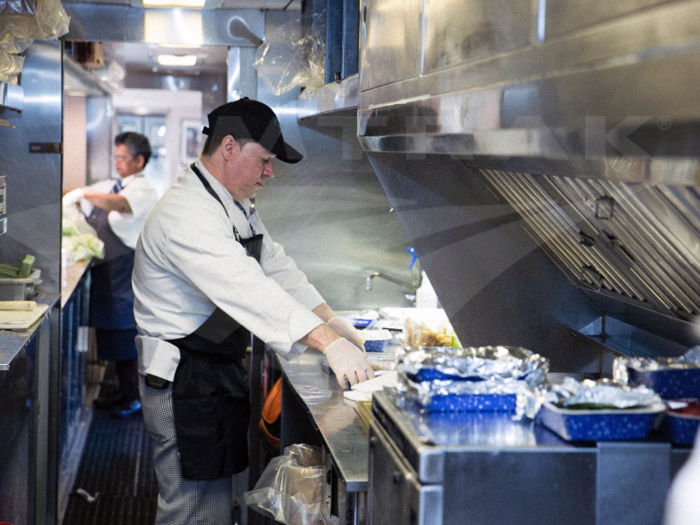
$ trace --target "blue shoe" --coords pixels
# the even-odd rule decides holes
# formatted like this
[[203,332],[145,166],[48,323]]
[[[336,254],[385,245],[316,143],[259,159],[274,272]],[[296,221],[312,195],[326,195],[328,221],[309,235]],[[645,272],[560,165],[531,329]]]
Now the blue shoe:
[[114,407],[111,411],[111,415],[114,417],[123,419],[128,418],[137,413],[141,411],[141,404],[139,400],[135,400],[128,403],[121,404]]

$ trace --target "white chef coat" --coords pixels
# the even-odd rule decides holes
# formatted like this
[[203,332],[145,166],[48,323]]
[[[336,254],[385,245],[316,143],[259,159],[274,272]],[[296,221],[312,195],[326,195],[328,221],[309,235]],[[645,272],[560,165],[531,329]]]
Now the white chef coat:
[[[294,343],[324,322],[311,311],[325,301],[279,244],[274,242],[256,213],[246,216],[251,207],[248,200],[241,202],[242,210],[238,207],[229,193],[206,169],[198,159],[196,165],[224,204],[229,216],[188,166],[160,200],[147,220],[136,247],[133,283],[135,298],[135,316],[140,335],[137,339],[140,372],[172,380],[179,360],[179,351],[175,346],[163,341],[184,337],[195,331],[218,307],[262,340],[277,353],[288,359],[304,351],[307,347]],[[243,247],[234,237],[232,223],[236,227],[242,239],[252,237],[251,224],[256,232],[264,235],[260,264],[247,255]]]
[[[131,213],[123,213],[116,211],[110,211],[108,215],[108,222],[114,234],[128,247],[134,249],[140,232],[148,215],[158,200],[158,195],[153,184],[140,172],[121,179],[122,187],[118,194],[125,197],[131,209]],[[110,193],[116,182],[116,179],[107,179],[91,185],[85,188],[86,191],[102,193]],[[89,216],[94,206],[84,198],[81,204],[84,215]]]

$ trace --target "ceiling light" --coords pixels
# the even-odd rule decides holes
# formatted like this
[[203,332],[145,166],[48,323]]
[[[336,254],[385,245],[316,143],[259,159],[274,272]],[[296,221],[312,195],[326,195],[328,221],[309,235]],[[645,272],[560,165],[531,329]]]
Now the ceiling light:
[[206,1],[204,0],[143,0],[144,7],[168,7],[175,8],[179,7],[182,8],[197,8],[201,9]]
[[181,49],[198,49],[202,47],[201,44],[158,44],[158,47],[162,48]]
[[160,65],[169,66],[194,66],[197,61],[197,57],[194,55],[158,55],[157,59]]
[[199,45],[204,43],[203,34],[202,11],[187,9],[162,10],[158,9],[146,9],[144,19],[144,39],[145,43],[160,44]]

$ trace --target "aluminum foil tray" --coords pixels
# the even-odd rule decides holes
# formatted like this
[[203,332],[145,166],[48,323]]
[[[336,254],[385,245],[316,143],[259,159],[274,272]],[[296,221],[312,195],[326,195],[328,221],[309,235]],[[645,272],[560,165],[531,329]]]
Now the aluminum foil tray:
[[664,399],[693,398],[700,398],[700,367],[684,368],[672,368],[652,370],[640,370],[633,367],[628,367],[629,383],[632,386],[644,385],[652,389]]
[[516,405],[516,395],[480,394],[467,394],[463,395],[453,394],[445,395],[433,395],[428,403],[422,407],[432,412],[471,412],[475,411],[488,412],[511,412],[515,411]]
[[641,409],[615,409],[611,410],[601,409],[592,410],[570,409],[563,409],[545,401],[535,417],[542,424],[567,441],[610,441],[640,439],[646,438],[652,428],[657,417],[665,411],[665,405],[658,403]]

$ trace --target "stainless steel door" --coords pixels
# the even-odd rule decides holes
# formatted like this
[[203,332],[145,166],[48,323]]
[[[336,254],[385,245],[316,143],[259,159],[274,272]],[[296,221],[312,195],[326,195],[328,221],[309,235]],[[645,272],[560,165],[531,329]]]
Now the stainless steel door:
[[443,507],[443,485],[421,485],[416,474],[399,454],[387,434],[373,421],[370,427],[370,454],[368,502],[369,516],[369,525],[442,525]]

